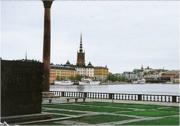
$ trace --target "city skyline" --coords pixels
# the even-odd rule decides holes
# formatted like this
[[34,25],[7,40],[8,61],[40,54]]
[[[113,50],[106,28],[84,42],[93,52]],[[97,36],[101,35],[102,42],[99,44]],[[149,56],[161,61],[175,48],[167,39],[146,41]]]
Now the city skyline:
[[[79,47],[79,38],[81,31],[83,36],[83,47],[86,53],[86,65],[90,60],[93,65],[107,65],[110,72],[117,73],[117,72],[130,71],[134,68],[140,68],[141,65],[155,68],[178,69],[178,36],[178,2],[137,2],[135,3],[126,1],[112,2],[71,2],[55,1],[52,7],[52,21],[51,58],[52,63],[64,64],[68,60],[75,65],[76,61],[76,54]],[[28,58],[42,61],[42,48],[43,42],[42,38],[43,34],[43,6],[41,2],[33,1],[23,2],[17,1],[2,1],[2,27],[1,31],[2,35],[2,49],[1,53],[3,59],[23,59],[27,50]]]

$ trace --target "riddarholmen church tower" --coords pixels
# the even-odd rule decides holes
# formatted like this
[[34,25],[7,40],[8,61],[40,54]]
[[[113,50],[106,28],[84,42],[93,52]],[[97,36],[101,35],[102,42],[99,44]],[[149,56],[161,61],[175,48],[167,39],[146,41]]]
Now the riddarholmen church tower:
[[59,79],[64,80],[72,79],[73,76],[74,78],[78,75],[84,78],[89,78],[102,81],[106,80],[108,75],[109,74],[108,69],[105,65],[105,67],[101,66],[93,66],[90,61],[86,66],[85,61],[85,51],[83,50],[82,39],[82,33],[80,36],[80,46],[78,51],[77,52],[77,61],[75,65],[72,64],[68,61],[67,60],[66,64],[57,65],[59,64],[53,65],[52,63],[51,68],[50,79],[50,83],[54,83],[54,81]]
[[83,51],[82,42],[82,35],[81,33],[80,40],[80,47],[78,52],[77,53],[77,61],[76,65],[79,67],[85,67],[85,52]]

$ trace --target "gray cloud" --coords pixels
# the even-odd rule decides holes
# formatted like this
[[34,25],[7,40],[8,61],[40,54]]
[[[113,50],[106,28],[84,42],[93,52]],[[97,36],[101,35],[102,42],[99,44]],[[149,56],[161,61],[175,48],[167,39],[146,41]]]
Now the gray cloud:
[[[86,62],[90,61],[95,65],[107,65],[112,72],[121,72],[127,70],[131,70],[136,67],[140,67],[141,65],[161,68],[164,67],[170,69],[178,69],[178,6],[178,2],[158,1],[133,2],[127,1],[103,1],[99,2],[91,1],[86,2],[78,1],[74,2],[70,1],[67,2],[63,1],[54,1],[52,8],[52,39],[51,58],[51,62],[56,63],[64,63],[69,59],[72,63],[76,63],[76,55],[79,44],[80,33],[83,32],[83,43],[86,53]],[[6,59],[23,59],[27,49],[28,52],[28,58],[41,60],[42,55],[43,33],[43,4],[39,1],[2,1],[2,27],[1,31],[2,35],[2,57]]]

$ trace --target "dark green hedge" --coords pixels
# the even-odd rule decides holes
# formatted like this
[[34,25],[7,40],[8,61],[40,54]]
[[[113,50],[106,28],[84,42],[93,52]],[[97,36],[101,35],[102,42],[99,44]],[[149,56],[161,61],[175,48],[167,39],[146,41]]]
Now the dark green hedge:
[[13,61],[1,60],[1,117],[5,116],[20,115],[29,114],[40,113],[41,111],[42,94],[41,94],[43,87],[42,89],[43,75],[43,64],[39,62],[33,61],[29,61],[25,60],[21,61]]

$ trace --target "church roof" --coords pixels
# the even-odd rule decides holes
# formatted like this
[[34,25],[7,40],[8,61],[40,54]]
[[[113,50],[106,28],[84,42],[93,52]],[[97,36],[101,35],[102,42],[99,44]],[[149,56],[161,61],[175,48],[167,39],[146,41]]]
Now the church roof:
[[65,65],[71,65],[68,59]]
[[89,68],[94,68],[94,67],[91,63],[90,61],[86,67]]

